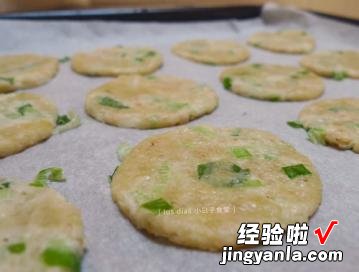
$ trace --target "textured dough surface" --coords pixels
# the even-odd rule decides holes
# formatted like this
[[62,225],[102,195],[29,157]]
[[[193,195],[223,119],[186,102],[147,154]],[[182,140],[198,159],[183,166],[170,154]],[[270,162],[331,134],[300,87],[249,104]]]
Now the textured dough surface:
[[311,104],[307,106],[300,112],[299,119],[300,121],[306,129],[318,129],[323,130],[324,134],[323,135],[325,142],[330,145],[342,149],[352,149],[354,152],[359,153],[359,98],[344,98],[342,99],[323,100]]
[[77,53],[72,57],[71,64],[73,70],[78,73],[91,76],[117,76],[123,74],[149,74],[160,68],[162,64],[162,57],[158,52],[151,48],[143,47],[144,48],[128,47],[114,47],[110,48],[98,49],[94,51],[85,53]]
[[[111,187],[113,198],[125,215],[140,229],[144,229],[157,236],[164,237],[177,244],[207,250],[219,250],[225,245],[235,245],[238,229],[241,223],[248,222],[269,223],[280,222],[283,227],[290,223],[307,221],[321,203],[321,181],[314,167],[307,157],[300,154],[291,146],[270,133],[254,129],[239,129],[203,127],[192,128],[182,128],[148,138],[135,147],[125,158],[114,174]],[[244,169],[250,169],[252,179],[260,180],[263,185],[256,187],[216,187],[204,180],[199,180],[197,173],[197,165],[220,160],[234,163]],[[164,213],[154,214],[141,206],[145,203],[161,197],[173,206],[173,214]],[[303,164],[313,174],[289,179],[280,168],[290,165]],[[245,148],[252,156],[240,159],[233,155],[232,148]],[[226,206],[228,212],[213,212],[195,214],[195,209],[213,209],[221,208],[225,211]]]
[[249,65],[241,66],[226,69],[222,72],[220,77],[222,82],[229,84],[226,88],[240,95],[252,98],[273,101],[298,101],[314,99],[320,96],[324,90],[324,84],[321,78],[305,69],[292,66],[261,64],[253,64]]
[[[54,190],[50,188],[33,187],[23,183],[15,183],[11,182],[8,188],[0,189],[0,271],[5,272],[39,272],[52,271],[77,272],[77,271],[56,266],[47,266],[42,260],[42,254],[48,247],[55,246],[60,246],[65,247],[81,258],[84,250],[84,237],[82,221],[80,211]],[[23,252],[16,254],[9,251],[8,247],[13,244],[24,243],[26,248]]]
[[250,54],[248,49],[240,44],[236,41],[232,40],[191,40],[178,43],[172,48],[172,52],[173,52],[179,56],[198,62],[207,64],[218,65],[225,65],[236,64],[244,61],[249,58]]
[[[172,126],[189,122],[191,120],[212,112],[217,106],[218,102],[218,98],[214,91],[207,86],[190,80],[177,78],[170,76],[143,76],[134,75],[130,76],[122,76],[92,91],[87,95],[86,102],[86,110],[89,115],[102,122],[116,126],[138,128],[145,129]],[[116,108],[100,104],[100,100],[104,98],[110,98],[126,106],[124,108]]]
[[309,55],[302,58],[300,64],[309,69],[320,75],[327,77],[333,77],[337,73],[344,73],[348,76],[354,78],[359,78],[359,51],[349,51],[327,51],[317,52]]
[[271,32],[260,32],[256,33],[249,38],[248,43],[253,46],[275,52],[281,53],[298,54],[307,53],[313,50],[315,46],[315,41],[309,34],[304,31],[300,30],[281,30],[283,31]]
[[18,89],[25,89],[35,87],[44,84],[54,77],[58,71],[59,67],[58,59],[52,57],[42,56],[34,54],[22,54],[20,55],[6,55],[0,56],[0,93],[5,93],[14,91]]
[[[57,110],[54,104],[42,97],[38,95],[27,93],[15,93],[13,94],[5,94],[0,96],[0,158],[19,152],[40,142],[50,137],[52,134],[54,128],[57,115]],[[31,105],[30,109],[24,110],[21,115],[20,111],[21,106],[26,108],[26,105]]]

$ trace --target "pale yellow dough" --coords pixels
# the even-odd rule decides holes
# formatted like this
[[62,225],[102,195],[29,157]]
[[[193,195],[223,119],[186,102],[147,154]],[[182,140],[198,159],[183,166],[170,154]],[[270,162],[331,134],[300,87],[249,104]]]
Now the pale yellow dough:
[[240,44],[234,40],[189,40],[177,44],[172,48],[172,52],[182,57],[198,62],[206,64],[217,65],[225,65],[236,64],[244,61],[248,59],[250,55],[249,50],[244,46]]
[[359,98],[344,98],[342,99],[323,100],[314,103],[307,106],[300,112],[299,119],[305,129],[317,129],[321,133],[322,137],[326,144],[330,145],[343,150],[352,149],[354,152],[359,153]]
[[54,77],[58,71],[59,64],[57,59],[53,57],[50,57],[33,54],[22,54],[20,55],[6,55],[0,56],[0,93],[5,93],[14,91],[18,89],[25,89],[35,87],[44,84]]
[[221,73],[220,78],[225,88],[238,94],[244,96],[257,99],[273,101],[298,101],[314,99],[320,96],[324,90],[324,84],[322,79],[316,75],[303,68],[291,66],[264,64],[249,64],[251,65],[240,66],[226,69]]
[[[298,152],[291,146],[269,132],[253,129],[203,127],[179,128],[146,139],[131,150],[113,176],[111,188],[114,201],[135,226],[159,237],[164,237],[177,244],[205,250],[219,250],[225,245],[236,245],[238,228],[243,223],[251,222],[266,223],[279,222],[285,228],[287,224],[306,221],[317,209],[321,201],[322,187],[320,179],[313,165],[308,158]],[[221,183],[210,183],[210,178],[198,179],[198,165],[219,161],[235,164],[243,169],[250,169],[250,179],[258,185],[246,186],[226,186],[223,182],[227,181],[225,174],[216,176]],[[302,164],[312,173],[290,179],[281,168],[298,164]],[[172,206],[172,210],[168,209],[155,213],[141,205],[160,198]],[[238,158],[232,150],[241,148],[246,149],[250,156]],[[196,213],[196,209],[203,210],[208,212]]]
[[299,54],[307,53],[313,50],[315,46],[315,40],[307,33],[305,31],[293,29],[284,30],[273,32],[260,32],[256,33],[249,38],[248,43],[253,46],[271,51],[280,53]]
[[[47,188],[34,187],[23,183],[18,183],[10,182],[7,188],[1,187],[3,181],[0,180],[0,272],[78,272],[74,269],[70,269],[58,266],[49,266],[43,260],[43,254],[49,247],[56,248],[63,248],[75,256],[80,261],[84,251],[84,231],[80,211],[53,189]],[[9,250],[10,245],[21,244],[25,246],[21,252],[14,253]]]
[[[91,116],[98,120],[115,126],[137,128],[144,129],[166,127],[186,123],[203,115],[211,113],[217,106],[218,102],[218,98],[214,91],[204,84],[200,84],[190,80],[169,76],[134,76],[122,76],[89,92],[86,98],[86,112]],[[119,108],[101,104],[102,99],[111,99],[123,106]]]
[[[54,104],[46,99],[38,95],[27,93],[15,93],[13,94],[0,95],[0,158],[19,152],[40,142],[50,137],[54,129],[57,116],[57,110]],[[22,113],[21,112],[21,107],[23,108]]]
[[322,76],[336,78],[337,75],[344,77],[359,78],[359,51],[352,51],[349,50],[345,51],[328,51],[316,52],[307,56],[303,57],[300,63],[303,66]]
[[152,48],[144,47],[121,47],[117,47],[98,49],[91,52],[83,52],[75,54],[71,60],[72,69],[77,73],[92,76],[116,76],[126,74],[149,74],[160,68],[163,62],[161,54]]

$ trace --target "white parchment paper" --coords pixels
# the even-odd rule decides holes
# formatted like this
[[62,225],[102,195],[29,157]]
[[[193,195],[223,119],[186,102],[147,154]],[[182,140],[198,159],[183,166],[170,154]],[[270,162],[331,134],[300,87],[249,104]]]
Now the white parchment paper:
[[[309,246],[299,248],[306,252],[310,250],[344,250],[344,259],[343,263],[287,263],[264,263],[258,266],[244,266],[240,263],[231,263],[224,267],[217,265],[221,258],[220,253],[211,253],[191,250],[160,242],[135,229],[112,202],[107,177],[118,163],[115,151],[118,144],[124,142],[135,144],[148,136],[166,131],[172,128],[145,131],[112,127],[93,120],[84,113],[84,99],[88,91],[106,82],[110,78],[89,78],[72,73],[69,63],[62,64],[59,75],[47,85],[25,91],[44,95],[55,102],[62,113],[72,109],[79,113],[84,123],[81,127],[53,137],[45,142],[18,154],[0,160],[0,176],[15,177],[25,180],[31,179],[41,168],[56,166],[64,168],[67,179],[66,184],[50,184],[82,210],[88,250],[83,263],[83,271],[89,272],[136,271],[328,271],[357,271],[359,263],[358,229],[359,223],[359,156],[351,151],[339,151],[332,148],[314,145],[306,140],[305,132],[287,127],[286,122],[297,118],[298,113],[307,102],[290,102],[272,103],[244,98],[224,90],[217,77],[223,68],[196,64],[172,55],[169,49],[175,42],[195,38],[232,38],[245,42],[249,35],[260,30],[275,30],[290,27],[300,27],[312,34],[317,39],[317,49],[358,49],[359,37],[359,28],[297,11],[269,5],[264,8],[261,18],[246,20],[233,20],[210,22],[172,23],[136,23],[108,22],[0,21],[0,54],[33,52],[58,56],[69,56],[78,51],[116,45],[148,45],[157,48],[164,56],[165,65],[157,74],[171,74],[207,83],[214,88],[220,98],[220,106],[214,113],[194,121],[190,125],[205,124],[259,128],[273,132],[296,147],[299,151],[311,158],[321,176],[323,184],[323,201],[319,209],[310,221]],[[326,92],[321,98],[359,97],[359,80],[347,79],[339,82],[325,78]],[[276,54],[250,47],[252,56],[249,62],[258,62],[288,64],[297,64],[300,56]],[[331,219],[338,219],[341,223],[334,230],[325,246],[320,246],[317,239],[313,234],[313,229],[320,226],[324,231]],[[285,247],[268,247],[274,251]]]

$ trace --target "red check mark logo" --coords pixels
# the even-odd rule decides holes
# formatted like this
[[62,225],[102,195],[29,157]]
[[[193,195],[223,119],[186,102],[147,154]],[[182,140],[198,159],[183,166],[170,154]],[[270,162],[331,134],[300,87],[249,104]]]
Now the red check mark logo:
[[318,228],[314,230],[314,234],[318,236],[319,243],[322,245],[324,245],[329,237],[334,227],[334,226],[339,224],[339,221],[337,220],[332,220],[329,225],[323,236],[323,234],[321,229],[319,226]]

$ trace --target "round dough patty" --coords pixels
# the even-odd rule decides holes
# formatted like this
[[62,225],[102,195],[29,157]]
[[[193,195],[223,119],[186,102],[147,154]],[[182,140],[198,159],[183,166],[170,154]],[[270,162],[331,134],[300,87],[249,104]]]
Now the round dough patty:
[[18,89],[25,89],[35,87],[44,84],[48,81],[55,76],[58,70],[59,64],[57,59],[52,57],[42,56],[34,54],[23,54],[19,55],[8,55],[0,56],[0,93],[5,93],[14,91]]
[[259,32],[253,35],[249,38],[248,43],[253,46],[275,52],[282,53],[298,54],[307,53],[313,50],[315,46],[315,40],[308,34],[304,31],[300,30],[281,30],[283,31],[271,32]]
[[217,107],[218,101],[217,95],[207,86],[193,81],[169,76],[142,76],[135,75],[131,76],[122,76],[92,91],[87,95],[86,102],[86,110],[89,115],[102,122],[121,127],[128,127],[144,129],[166,127],[185,123],[189,121],[211,112]]
[[359,78],[359,51],[351,51],[329,51],[317,52],[309,55],[302,58],[300,64],[318,74],[327,77],[332,77],[335,79],[340,80],[346,77]]
[[344,98],[342,99],[323,100],[311,104],[307,106],[300,112],[299,119],[303,126],[311,132],[315,134],[313,135],[320,138],[315,142],[327,144],[342,149],[352,149],[354,152],[359,153],[359,98]]
[[[200,127],[182,128],[148,138],[132,149],[115,172],[111,186],[113,198],[123,212],[137,227],[181,245],[208,250],[219,250],[225,245],[235,245],[239,225],[246,222],[271,223],[280,222],[284,228],[288,223],[304,222],[315,212],[321,201],[321,181],[314,167],[307,157],[303,156],[291,146],[270,133],[254,129]],[[286,175],[282,167],[286,167],[292,178]]]
[[274,101],[299,101],[313,99],[320,96],[323,92],[324,88],[324,84],[321,78],[305,69],[297,67],[280,65],[260,64],[252,64],[243,66],[225,69],[220,76],[222,82],[225,88],[243,96],[258,99]]
[[189,40],[191,41],[186,41],[176,44],[172,49],[173,53],[185,58],[198,62],[207,64],[218,65],[226,65],[239,63],[244,61],[249,58],[250,54],[248,49],[244,46],[240,45],[237,41],[231,40]]
[[153,72],[162,66],[162,57],[158,52],[151,48],[112,47],[114,48],[110,48],[98,49],[92,52],[84,53],[77,53],[72,57],[71,64],[73,70],[78,73],[91,76],[117,76],[123,74],[148,74]]
[[26,93],[15,93],[13,94],[0,95],[0,158],[19,152],[44,140],[51,136],[54,128],[57,116],[57,110],[54,104],[44,98],[34,94]]
[[[47,188],[34,187],[23,183],[4,182],[0,180],[0,271],[4,272],[23,271],[49,271],[78,272],[84,250],[84,237],[82,221],[80,211],[53,189]],[[62,262],[61,266],[58,262]]]

